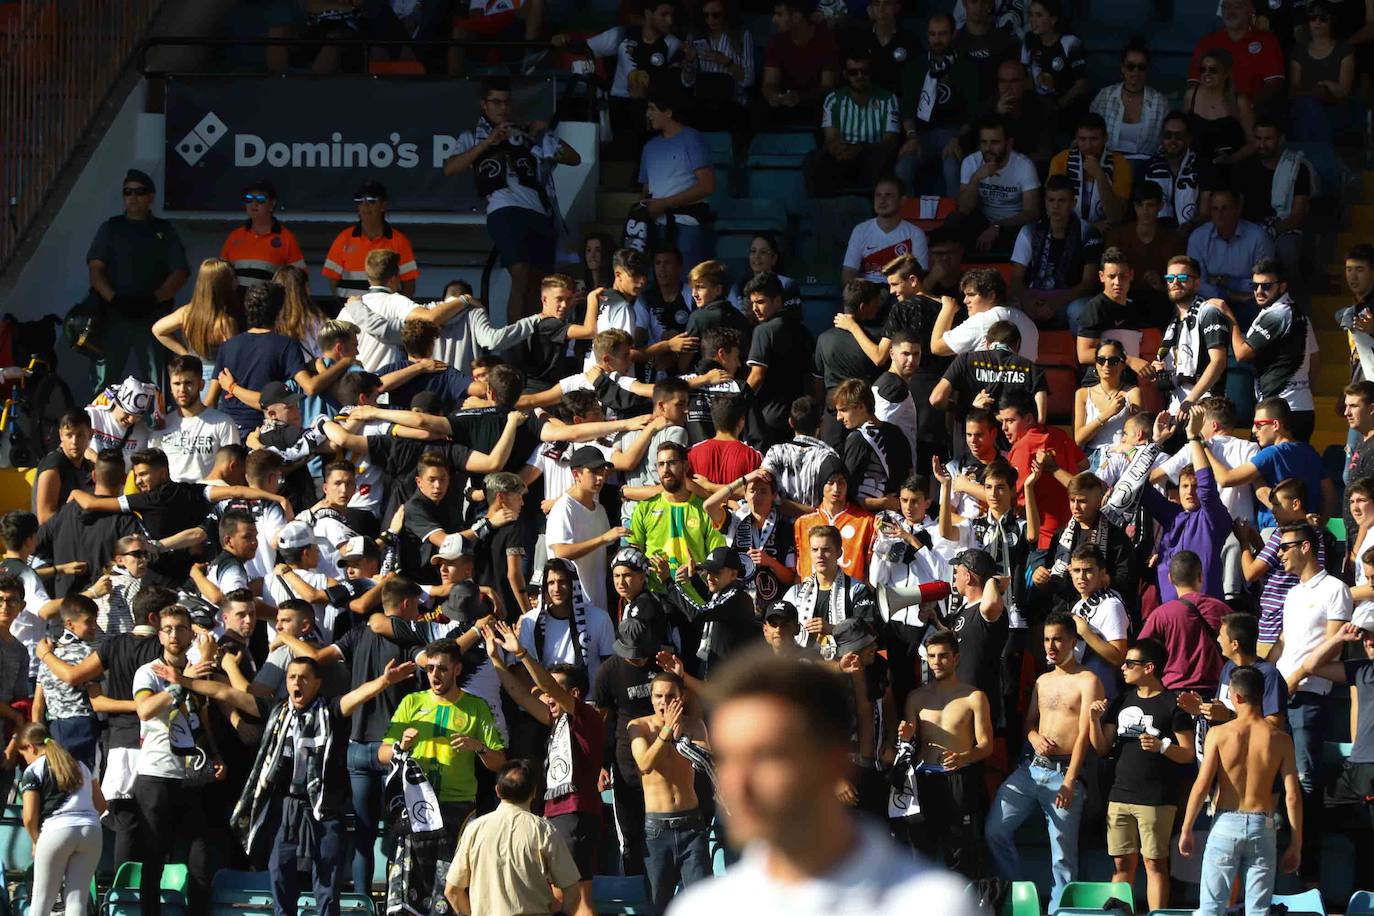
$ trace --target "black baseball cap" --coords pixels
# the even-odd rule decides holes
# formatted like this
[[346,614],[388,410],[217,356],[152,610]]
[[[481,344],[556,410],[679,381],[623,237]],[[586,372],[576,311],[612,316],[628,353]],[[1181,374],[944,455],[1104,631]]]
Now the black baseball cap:
[[592,469],[609,468],[613,465],[605,456],[601,449],[594,446],[580,446],[572,452],[569,461],[570,469]]
[[618,634],[613,646],[615,652],[618,656],[630,660],[641,660],[653,658],[661,647],[661,642],[650,626],[642,620],[634,617],[627,617],[619,623]]
[[706,572],[715,573],[728,568],[742,573],[742,566],[738,552],[733,548],[726,545],[713,549],[704,560],[699,564],[699,568]]
[[964,567],[984,581],[995,575],[997,570],[996,564],[988,552],[980,548],[969,548],[959,552],[954,561],[954,565]]
[[763,618],[765,622],[771,621],[778,617],[784,623],[799,624],[799,612],[795,605],[785,600],[777,600],[767,607]]
[[260,406],[264,408],[270,406],[278,404],[290,405],[299,403],[305,398],[301,392],[290,390],[284,382],[274,381],[264,385],[260,393]]
[[383,200],[388,200],[387,188],[380,182],[373,179],[362,184],[355,193],[354,198],[354,202],[360,202],[363,198],[370,197],[374,197]]
[[274,200],[278,198],[277,191],[273,182],[265,178],[260,178],[251,182],[244,187],[244,193],[259,192],[265,194],[270,198]]
[[832,634],[835,644],[837,657],[860,651],[876,642],[876,636],[870,627],[861,619],[854,618],[841,621],[835,625]]

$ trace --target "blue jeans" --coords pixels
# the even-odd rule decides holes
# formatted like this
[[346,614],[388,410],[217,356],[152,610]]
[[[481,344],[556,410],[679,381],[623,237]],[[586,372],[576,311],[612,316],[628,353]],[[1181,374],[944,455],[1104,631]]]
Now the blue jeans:
[[1272,815],[1227,811],[1216,814],[1204,850],[1198,916],[1221,916],[1226,911],[1234,882],[1239,873],[1245,882],[1245,916],[1267,916],[1277,873],[1276,831]]
[[929,127],[919,134],[920,154],[900,157],[895,170],[898,177],[902,180],[908,196],[919,196],[923,194],[932,194],[944,197],[958,197],[961,158],[943,157],[943,152],[950,140],[959,137],[959,127]]
[[378,761],[378,752],[381,742],[361,743],[350,741],[347,754],[347,765],[351,786],[352,799],[355,815],[353,869],[354,892],[363,894],[370,893],[374,866],[374,848],[382,812],[382,793],[385,769]]
[[712,877],[712,868],[706,823],[698,812],[676,815],[646,814],[645,833],[647,852],[647,871],[650,883],[651,900],[656,913],[663,914],[673,898],[676,887],[680,881],[684,889],[694,883]]
[[1287,715],[1295,748],[1295,762],[1304,798],[1318,791],[1321,785],[1320,772],[1323,746],[1329,727],[1329,705],[1327,696],[1307,691],[1295,691],[1289,700]]
[[1015,839],[1015,831],[1038,807],[1046,816],[1051,847],[1051,868],[1053,883],[1049,912],[1057,910],[1063,889],[1074,877],[1077,870],[1079,825],[1085,794],[1081,786],[1076,786],[1069,809],[1056,808],[1054,799],[1063,782],[1063,770],[1026,761],[999,787],[987,818],[985,835],[996,873],[1007,880],[1024,879]]
[[100,735],[99,722],[92,716],[79,716],[63,719],[51,719],[48,724],[50,733],[55,741],[65,749],[78,761],[86,764],[92,772],[96,772],[96,754]]
[[686,225],[676,222],[676,246],[681,253],[684,275],[693,267],[711,258],[712,253],[709,247],[710,242],[706,228],[700,225]]
[[[298,860],[298,843],[305,841],[300,835],[304,819],[314,820],[307,801],[288,797],[283,800],[282,823],[278,830],[268,863],[274,899],[274,916],[296,916],[300,887],[301,864]],[[315,910],[322,916],[338,916],[340,910],[339,891],[347,842],[344,822],[335,816],[315,822],[309,842],[311,861],[309,869],[315,901]]]

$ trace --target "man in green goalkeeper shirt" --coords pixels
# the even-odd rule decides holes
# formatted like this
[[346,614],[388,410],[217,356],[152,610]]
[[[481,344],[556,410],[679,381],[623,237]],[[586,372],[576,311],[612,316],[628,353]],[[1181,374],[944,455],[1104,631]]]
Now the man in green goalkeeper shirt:
[[[655,458],[662,489],[661,493],[636,505],[631,515],[629,541],[651,559],[659,555],[666,556],[672,574],[680,579],[695,575],[698,566],[714,548],[725,544],[724,537],[713,524],[700,497],[692,494],[687,487],[688,466],[686,449],[676,443],[664,442],[659,446]],[[683,581],[683,590],[700,603],[705,600],[692,582]],[[665,586],[652,571],[649,578],[649,589],[662,592]]]

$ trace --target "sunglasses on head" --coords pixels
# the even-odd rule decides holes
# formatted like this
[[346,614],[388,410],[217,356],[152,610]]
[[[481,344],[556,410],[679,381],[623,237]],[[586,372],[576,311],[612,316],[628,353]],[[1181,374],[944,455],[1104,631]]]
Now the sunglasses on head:
[[1118,356],[1096,356],[1096,364],[1100,366],[1118,366],[1125,362],[1124,357]]
[[267,194],[259,192],[248,192],[250,193],[245,193],[243,198],[245,202],[265,203],[270,199]]
[[151,194],[151,191],[145,187],[123,187],[122,192],[123,196],[143,196]]
[[378,203],[383,199],[374,195],[364,195],[362,196],[358,196],[354,198],[354,203]]
[[1167,283],[1188,283],[1193,277],[1187,273],[1177,273],[1175,274],[1167,274],[1163,276],[1163,280]]

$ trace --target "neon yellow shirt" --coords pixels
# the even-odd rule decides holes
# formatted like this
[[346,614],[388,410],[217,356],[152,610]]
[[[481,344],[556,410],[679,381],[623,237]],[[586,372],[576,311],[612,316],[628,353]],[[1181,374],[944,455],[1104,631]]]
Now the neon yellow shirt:
[[482,698],[464,692],[455,704],[427,690],[407,695],[396,710],[385,736],[386,742],[398,741],[408,728],[415,728],[420,734],[411,749],[411,756],[423,769],[440,803],[474,801],[476,796],[475,752],[454,750],[449,743],[452,738],[462,736],[475,738],[493,750],[505,749],[505,743],[496,726],[490,707]]
[[[635,505],[630,522],[630,541],[641,548],[649,558],[661,553],[667,557],[674,575],[679,566],[688,562],[701,563],[712,549],[726,544],[723,535],[712,523],[700,497],[693,496],[685,502],[675,503],[660,494]],[[659,592],[664,588],[651,569],[648,578],[648,588]],[[684,590],[699,601],[703,600],[690,585],[684,584]]]

